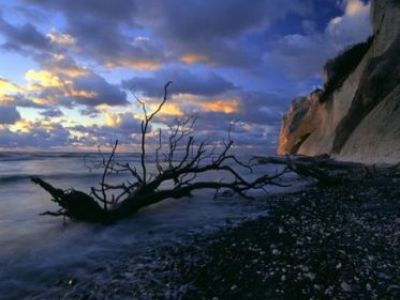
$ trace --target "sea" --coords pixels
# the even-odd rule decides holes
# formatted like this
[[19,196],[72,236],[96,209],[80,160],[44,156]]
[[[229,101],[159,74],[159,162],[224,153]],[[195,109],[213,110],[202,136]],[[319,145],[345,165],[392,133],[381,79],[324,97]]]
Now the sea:
[[[72,188],[89,193],[91,187],[99,183],[102,172],[100,165],[102,157],[97,153],[0,153],[0,299],[20,299],[36,297],[46,293],[48,286],[59,280],[67,278],[85,278],[90,281],[91,271],[101,262],[114,259],[124,255],[140,255],[141,252],[185,239],[188,234],[212,232],[225,225],[268,214],[268,209],[261,209],[256,201],[265,201],[270,194],[284,192],[300,188],[303,183],[290,175],[285,181],[292,183],[290,188],[268,187],[266,191],[254,192],[255,200],[250,201],[235,197],[213,197],[215,192],[208,190],[197,191],[192,198],[169,199],[140,211],[133,217],[110,226],[82,223],[66,220],[62,217],[40,216],[43,211],[57,211],[57,206],[46,192],[30,181],[30,176],[38,176],[55,186],[64,189]],[[139,163],[139,154],[119,154],[117,159],[134,164]],[[263,166],[255,172],[259,174],[280,172],[276,166]],[[110,180],[115,182],[127,180],[126,175],[114,175]],[[207,175],[207,179],[221,180],[222,174],[217,173]],[[155,168],[150,161],[150,170]]]

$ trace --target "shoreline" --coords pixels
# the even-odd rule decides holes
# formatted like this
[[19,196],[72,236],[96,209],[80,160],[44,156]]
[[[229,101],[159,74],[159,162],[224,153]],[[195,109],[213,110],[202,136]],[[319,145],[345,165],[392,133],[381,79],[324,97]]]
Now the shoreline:
[[127,257],[106,266],[89,282],[60,282],[55,296],[67,299],[247,299],[400,299],[400,191],[398,187],[400,178],[380,177],[353,182],[349,181],[333,187],[312,187],[299,192],[275,195],[265,201],[265,205],[271,208],[269,216],[243,222],[207,235],[193,234],[183,243],[150,250],[142,257]]

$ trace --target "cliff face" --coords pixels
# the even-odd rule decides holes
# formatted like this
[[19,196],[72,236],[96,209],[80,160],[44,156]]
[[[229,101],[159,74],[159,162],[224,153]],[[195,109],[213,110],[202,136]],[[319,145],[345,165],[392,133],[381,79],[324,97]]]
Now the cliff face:
[[[374,0],[372,4],[371,16],[374,30],[374,39],[363,45],[365,51],[353,50],[343,54],[337,62],[333,61],[331,65],[339,65],[357,59],[357,63],[349,72],[336,77],[330,71],[325,86],[325,91],[311,94],[308,98],[296,100],[284,118],[280,138],[279,154],[289,154],[314,155],[329,154],[339,159],[357,161],[368,163],[393,163],[400,162],[400,0]],[[361,57],[353,57],[355,53]]]

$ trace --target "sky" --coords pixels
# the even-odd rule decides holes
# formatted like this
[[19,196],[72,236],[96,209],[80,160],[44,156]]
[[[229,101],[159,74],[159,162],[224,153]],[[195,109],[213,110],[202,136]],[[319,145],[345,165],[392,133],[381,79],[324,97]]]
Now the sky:
[[195,114],[198,120],[194,131],[199,140],[220,140],[226,138],[228,127],[237,146],[252,151],[276,148],[281,120],[294,97],[306,95],[313,89],[323,85],[322,67],[326,61],[353,44],[363,41],[372,33],[369,18],[370,3],[359,0],[81,0],[0,0],[0,151],[88,151],[111,144],[118,138],[122,148],[128,151],[138,146],[142,114],[136,98],[146,102],[150,111],[160,102],[165,82],[172,81],[167,103],[152,125],[149,133],[148,144],[157,143],[157,132],[183,117]]

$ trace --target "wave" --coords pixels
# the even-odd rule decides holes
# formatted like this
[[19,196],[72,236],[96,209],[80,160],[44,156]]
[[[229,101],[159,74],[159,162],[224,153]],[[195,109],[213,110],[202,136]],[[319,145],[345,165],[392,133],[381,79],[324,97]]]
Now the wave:
[[[94,173],[71,173],[49,174],[18,174],[4,175],[0,175],[0,184],[7,184],[19,182],[30,181],[31,176],[32,177],[37,176],[45,180],[48,179],[54,180],[67,179],[78,179],[83,180],[81,179],[99,178],[101,175],[101,173],[97,173],[93,172]],[[108,177],[110,178],[120,176],[118,177],[122,177],[122,175],[109,174]]]
[[[100,160],[104,157],[99,153],[23,153],[25,152],[18,153],[14,153],[4,152],[0,154],[0,161],[17,161],[36,160],[59,159],[65,158],[78,159],[91,159]],[[116,155],[117,159],[125,160],[129,159],[134,161],[140,158],[140,155],[137,153],[124,153]],[[107,153],[105,153],[104,156],[107,157]]]

